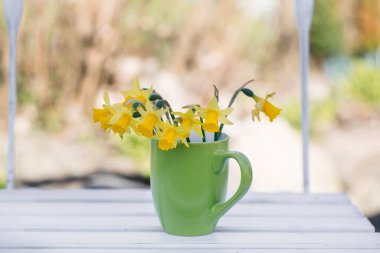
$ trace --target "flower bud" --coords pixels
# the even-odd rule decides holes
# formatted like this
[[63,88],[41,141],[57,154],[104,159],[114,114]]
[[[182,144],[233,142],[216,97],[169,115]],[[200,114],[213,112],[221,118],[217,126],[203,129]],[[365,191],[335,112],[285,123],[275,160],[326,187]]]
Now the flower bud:
[[242,88],[241,91],[242,92],[247,96],[253,98],[254,96],[254,95],[253,91],[247,88]]
[[162,97],[158,94],[152,94],[149,96],[149,100],[152,101],[158,100],[162,100]]
[[133,118],[137,118],[141,117],[141,114],[140,113],[136,111],[136,113],[135,111],[132,115]]
[[134,111],[135,109],[136,111],[137,107],[141,104],[139,103],[134,103],[132,107]]
[[164,100],[160,100],[154,105],[159,109],[160,109],[164,107],[165,107],[165,101]]

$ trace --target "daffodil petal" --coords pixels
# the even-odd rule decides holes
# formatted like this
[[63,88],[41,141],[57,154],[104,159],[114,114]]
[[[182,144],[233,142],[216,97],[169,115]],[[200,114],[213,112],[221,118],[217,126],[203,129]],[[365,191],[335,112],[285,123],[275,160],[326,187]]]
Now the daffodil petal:
[[199,125],[195,125],[194,124],[193,129],[200,137],[203,137],[203,132],[202,134],[201,126]]
[[257,109],[253,109],[251,113],[252,115],[252,119],[254,122],[256,117],[257,118],[259,122],[260,120],[260,115],[258,110]]
[[266,99],[271,98],[277,93],[275,92],[271,92],[273,93],[270,93],[266,95]]
[[187,139],[181,138],[179,136],[179,138],[183,144],[187,147],[189,147],[189,145],[187,141],[185,140]]
[[232,113],[233,109],[234,108],[230,107],[222,110],[220,110],[220,114],[226,115],[230,115],[228,114]]
[[105,102],[105,104],[110,105],[110,101],[108,92],[106,90],[103,95],[103,98]]
[[135,91],[140,91],[140,83],[138,78],[137,78],[135,79],[134,79],[131,85],[132,86],[132,90]]
[[117,112],[116,114],[112,116],[109,122],[109,124],[113,124],[117,122],[123,114],[122,112]]
[[220,122],[227,125],[234,125],[232,124],[234,123],[229,120],[224,116],[220,116],[219,119]]
[[218,102],[216,97],[213,97],[209,103],[208,104],[207,109],[219,111],[219,107]]

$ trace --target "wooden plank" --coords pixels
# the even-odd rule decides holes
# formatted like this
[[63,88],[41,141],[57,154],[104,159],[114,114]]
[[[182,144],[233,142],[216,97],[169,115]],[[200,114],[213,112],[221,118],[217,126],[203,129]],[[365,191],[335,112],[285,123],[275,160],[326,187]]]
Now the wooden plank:
[[[47,215],[52,216],[108,216],[139,216],[143,215],[148,216],[156,216],[153,203],[144,202],[128,203],[117,202],[113,203],[105,202],[97,202],[99,203],[89,202],[82,203],[74,202],[0,202],[0,215],[7,215],[20,216],[24,215],[35,216]],[[299,204],[283,204],[279,206],[279,204],[256,203],[252,204],[248,203],[239,203],[228,212],[228,216],[273,216],[286,217],[290,216],[297,217],[353,217],[362,216],[360,212],[352,205],[347,203],[343,204],[330,205],[312,204],[305,205]]]
[[[161,231],[160,223],[156,216],[6,216],[0,216],[0,230],[3,231],[97,231],[99,232],[104,231]],[[316,217],[312,218],[308,217],[257,217],[225,216],[218,222],[218,231],[258,231],[262,232],[267,231],[285,231],[290,232],[294,231],[303,232],[374,232],[374,228],[367,219],[360,217]]]
[[[0,191],[0,202],[84,202],[148,202],[152,201],[150,190],[142,189],[108,190],[51,190],[29,189],[19,189],[21,190],[7,191]],[[335,205],[335,204],[350,203],[350,202],[346,195],[342,194],[320,193],[322,194],[298,193],[252,193],[246,195],[241,202],[254,203],[291,204],[309,204],[313,203]]]
[[194,249],[189,249],[185,248],[178,250],[180,249],[129,249],[127,248],[121,249],[60,249],[40,249],[0,249],[0,253],[66,253],[179,253],[192,253],[196,250],[197,253],[253,253],[257,252],[270,253],[336,253],[380,253],[380,249],[209,249],[211,248],[205,249],[200,248]]
[[191,249],[195,250],[200,249],[255,249],[380,249],[380,234],[374,233],[264,233],[214,233],[206,236],[196,237],[181,237],[168,235],[164,233],[140,232],[130,232],[120,233],[110,232],[106,233],[82,232],[75,233],[65,232],[56,233],[46,232],[0,232],[0,249],[28,248],[41,249],[63,249],[67,248],[76,249],[176,249]]

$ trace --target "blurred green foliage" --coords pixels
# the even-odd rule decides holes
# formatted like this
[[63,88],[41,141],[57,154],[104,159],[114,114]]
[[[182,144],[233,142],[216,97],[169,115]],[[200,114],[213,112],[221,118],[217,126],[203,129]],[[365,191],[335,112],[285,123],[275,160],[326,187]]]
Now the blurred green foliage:
[[44,113],[39,113],[37,118],[36,125],[36,129],[43,129],[48,132],[56,132],[60,130],[61,130],[63,124],[63,120],[61,116],[59,111],[55,108],[54,107],[50,107],[50,108],[45,109]]
[[[332,88],[331,94],[324,99],[310,102],[310,126],[312,135],[318,134],[322,130],[330,126],[334,121],[339,109],[339,105],[345,101],[349,100],[351,102],[364,104],[370,107],[380,107],[380,69],[374,65],[361,61],[356,61],[352,66],[350,73],[345,79],[337,83]],[[296,129],[300,129],[301,120],[300,101],[293,101],[283,110],[283,115],[288,122]]]
[[160,62],[166,62],[169,58],[172,52],[172,48],[179,29],[183,24],[193,5],[190,1],[174,0],[170,1],[170,8],[166,0],[147,1],[132,0],[128,2],[128,6],[124,10],[123,18],[119,21],[120,27],[124,30],[122,39],[125,43],[125,47],[128,51],[139,54],[143,56],[149,56],[154,55]]
[[343,92],[349,97],[371,106],[380,106],[380,69],[373,65],[361,61],[354,64],[351,72],[347,78],[348,79],[344,81]]
[[[262,22],[247,19],[243,19],[239,22],[241,22],[241,27],[243,27],[241,34],[241,43],[242,41],[241,48],[242,46],[241,53],[241,57],[244,58],[253,63],[265,64],[269,60],[268,53],[269,48],[272,44],[273,36],[274,38],[272,31],[268,29],[268,27]],[[254,48],[263,48],[263,50],[251,50]],[[243,25],[248,23],[251,25]]]
[[37,103],[37,98],[36,96],[28,86],[28,82],[26,74],[23,72],[21,70],[17,78],[17,102],[21,105],[35,103]]
[[2,170],[0,170],[0,189],[4,189],[6,186],[6,179],[5,172]]
[[117,149],[120,153],[129,157],[133,160],[138,171],[140,171],[142,176],[149,176],[149,155],[148,157],[149,151],[149,140],[144,137],[132,134],[130,135],[126,135],[121,142],[119,136],[115,136],[112,138]]
[[319,0],[315,1],[314,14],[311,27],[310,36],[310,49],[313,56],[317,58],[324,58],[338,55],[344,52],[345,48],[345,41],[343,37],[342,23],[339,18],[337,10],[337,2],[334,0]]

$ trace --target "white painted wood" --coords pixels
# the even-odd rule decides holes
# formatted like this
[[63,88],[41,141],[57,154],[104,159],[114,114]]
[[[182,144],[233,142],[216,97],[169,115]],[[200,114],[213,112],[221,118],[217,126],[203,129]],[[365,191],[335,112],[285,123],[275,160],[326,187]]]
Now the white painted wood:
[[16,111],[17,97],[16,78],[17,72],[16,68],[17,36],[22,15],[23,7],[23,0],[4,0],[4,9],[9,38],[9,53],[8,96],[8,145],[7,154],[8,158],[7,165],[7,183],[6,188],[11,191],[14,187],[15,161],[15,123]]
[[[156,216],[1,216],[0,223],[0,231],[42,231],[46,230],[53,231],[150,231],[161,231],[159,220]],[[237,216],[233,217],[226,215],[219,221],[218,226],[219,231],[256,231],[260,232],[281,231],[285,231],[290,232],[294,231],[303,232],[374,232],[374,227],[370,224],[368,220],[362,217],[316,217],[312,218],[308,217],[245,217]]]
[[301,79],[301,118],[302,140],[302,150],[303,180],[303,184],[304,192],[310,192],[309,179],[309,141],[310,137],[309,116],[308,83],[309,69],[309,63],[310,45],[309,38],[311,21],[313,16],[313,12],[314,0],[296,0],[296,9],[297,25],[300,45]]
[[[258,252],[263,253],[380,253],[380,249],[314,249],[209,249],[202,249],[198,248],[198,249],[181,249],[179,253],[193,253],[196,251],[198,253],[254,253]],[[5,249],[4,250],[0,249],[0,253],[65,253],[175,253],[179,252],[178,249],[115,249],[69,249]]]
[[181,237],[169,235],[163,232],[155,215],[150,192],[146,190],[103,190],[47,191],[18,190],[10,192],[0,192],[0,253],[27,252],[25,253],[46,252],[56,253],[65,252],[105,252],[109,253],[118,252],[211,252],[362,252],[380,252],[380,234],[372,233],[373,227],[350,202],[344,194],[316,194],[266,193],[250,194],[224,217],[220,221],[214,234],[200,237]]
[[158,249],[162,248],[167,249],[229,249],[310,249],[380,249],[380,234],[374,233],[238,233],[240,234],[227,232],[219,233],[214,233],[206,236],[196,237],[185,237],[173,236],[160,232],[127,232],[123,233],[111,232],[101,232],[97,233],[91,232],[80,232],[76,233],[66,232],[55,233],[49,232],[0,232],[0,248],[78,248],[91,249],[95,248],[104,249],[123,249],[127,248],[132,249]]
[[[147,189],[108,190],[38,190],[28,189],[26,190],[15,190],[11,192],[0,191],[0,202],[17,202],[21,201],[26,202],[108,202],[152,202],[151,192]],[[252,194],[247,194],[239,203],[249,203],[296,204],[309,204],[311,203],[332,205],[350,202],[346,195],[342,194],[320,193],[321,194],[293,193],[256,193]]]
[[[152,216],[156,216],[153,203],[149,202],[116,202],[112,203],[106,202],[84,202],[86,203],[73,202],[0,202],[0,215],[10,215],[17,216],[21,215],[38,216],[44,215],[55,216],[119,216],[135,216],[139,215]],[[353,217],[362,216],[360,212],[352,205],[348,203],[344,204],[327,205],[315,204],[280,204],[276,204],[256,203],[252,204],[248,203],[239,203],[228,212],[228,216],[251,216],[270,217],[272,216],[279,217]]]

